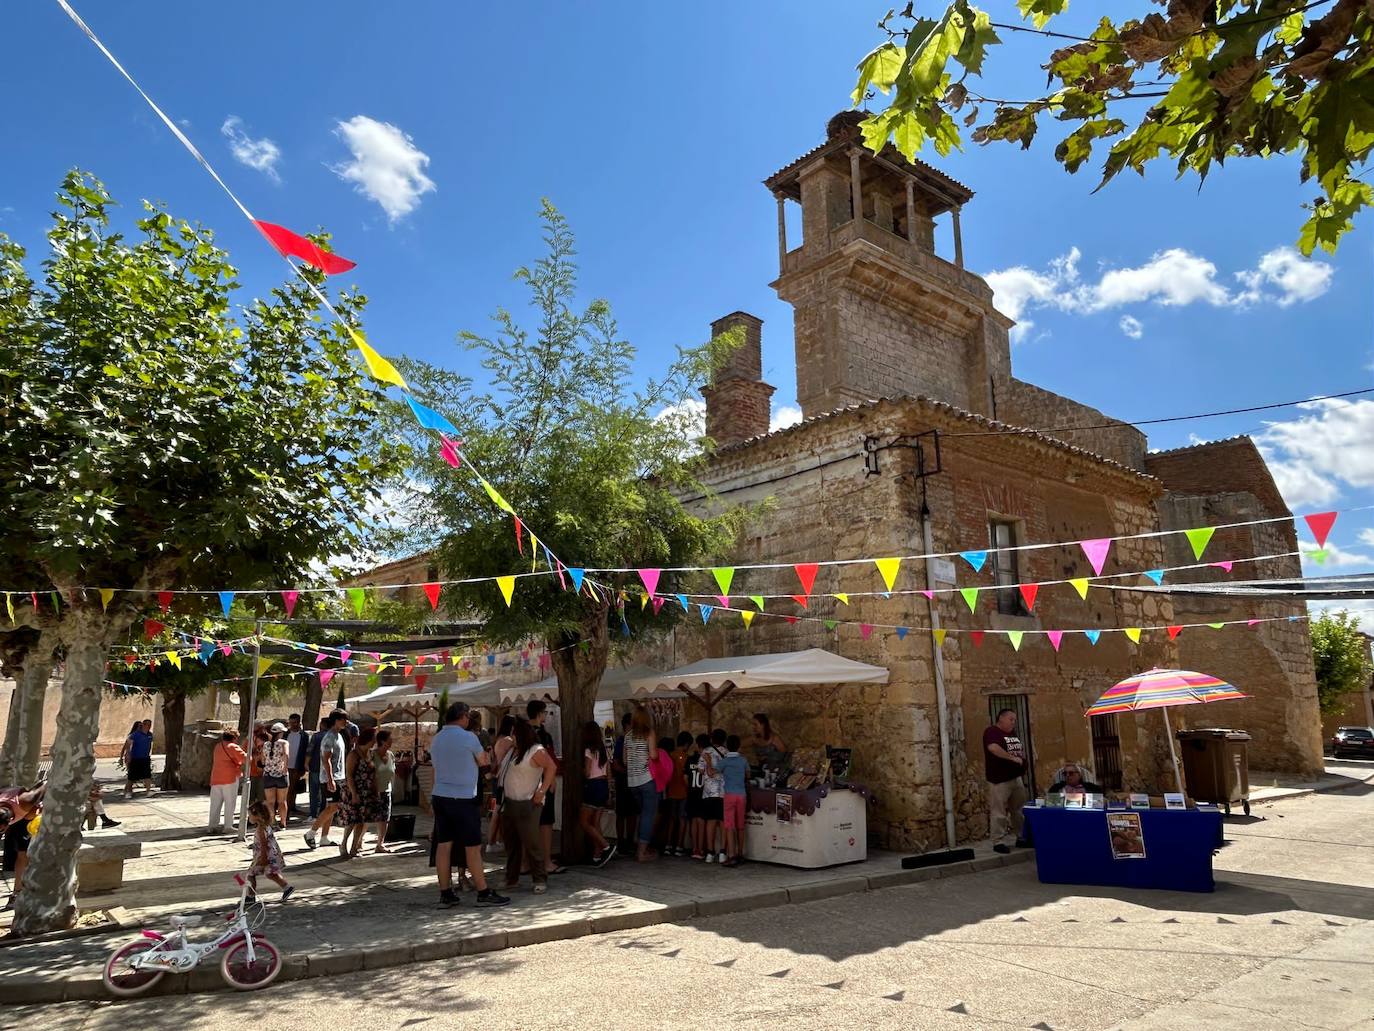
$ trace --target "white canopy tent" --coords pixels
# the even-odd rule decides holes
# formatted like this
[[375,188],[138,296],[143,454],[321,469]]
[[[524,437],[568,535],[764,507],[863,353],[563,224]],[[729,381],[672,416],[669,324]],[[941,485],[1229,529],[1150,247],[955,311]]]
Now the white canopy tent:
[[[348,709],[371,715],[388,714],[399,712],[410,714],[435,710],[443,690],[428,690],[417,693],[414,684],[399,684],[380,687],[366,695],[345,700]],[[471,706],[492,707],[503,705],[502,692],[515,686],[500,678],[485,678],[477,680],[447,685],[449,702],[463,701]]]
[[[652,699],[683,698],[684,694],[676,689],[665,687],[637,688],[637,684],[666,675],[647,666],[636,664],[628,666],[608,666],[599,685],[596,698],[597,702],[611,702],[635,699]],[[504,704],[522,703],[535,699],[558,702],[558,683],[555,675],[535,683],[501,690],[501,697]]]
[[823,649],[813,649],[799,651],[746,656],[733,656],[706,659],[663,673],[658,673],[632,681],[631,688],[633,692],[678,691],[705,707],[709,714],[716,704],[732,691],[771,687],[820,685],[837,686],[852,684],[886,684],[890,676],[887,669],[843,657]]

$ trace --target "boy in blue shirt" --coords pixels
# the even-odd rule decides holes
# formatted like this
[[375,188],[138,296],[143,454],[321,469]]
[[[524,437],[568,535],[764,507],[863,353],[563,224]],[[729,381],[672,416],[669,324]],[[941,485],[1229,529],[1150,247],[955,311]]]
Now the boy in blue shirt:
[[719,762],[719,769],[724,779],[724,822],[725,844],[728,856],[723,865],[734,867],[742,861],[743,842],[747,787],[748,763],[739,752],[741,741],[738,735],[730,735],[726,742],[726,754]]

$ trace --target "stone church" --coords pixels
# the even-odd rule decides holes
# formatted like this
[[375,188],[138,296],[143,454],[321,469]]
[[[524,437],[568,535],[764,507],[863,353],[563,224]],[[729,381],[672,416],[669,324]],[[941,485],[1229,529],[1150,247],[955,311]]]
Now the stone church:
[[[716,495],[695,505],[773,501],[732,558],[739,563],[787,563],[989,549],[981,571],[945,560],[905,563],[888,598],[873,566],[822,567],[806,612],[787,600],[768,608],[824,619],[949,629],[943,647],[927,632],[862,634],[857,625],[758,618],[748,630],[725,618],[674,642],[675,665],[707,656],[823,648],[889,669],[889,684],[847,687],[829,694],[803,689],[738,692],[715,708],[714,724],[745,730],[750,712],[766,710],[792,747],[830,743],[854,748],[854,776],[875,789],[869,827],[883,846],[920,849],[944,845],[944,810],[938,700],[942,683],[959,839],[986,836],[980,733],[1001,707],[1016,709],[1033,759],[1032,786],[1042,792],[1065,760],[1086,765],[1104,787],[1171,790],[1164,724],[1159,711],[1085,719],[1082,710],[1113,682],[1153,666],[1193,668],[1227,679],[1253,697],[1243,701],[1173,709],[1174,726],[1229,726],[1252,733],[1250,768],[1313,774],[1323,763],[1310,637],[1304,619],[1214,629],[1146,630],[1135,644],[1122,634],[1066,635],[1057,651],[1044,635],[1027,635],[1018,651],[1000,634],[975,641],[960,631],[1118,628],[1306,616],[1302,605],[1093,588],[1082,599],[1070,584],[1044,587],[1030,610],[1013,584],[1094,575],[1080,547],[1001,551],[1024,545],[1242,522],[1289,514],[1255,445],[1246,437],[1151,453],[1144,433],[1079,402],[1014,377],[1007,319],[994,308],[990,285],[963,265],[959,218],[973,191],[931,166],[863,148],[853,111],[831,119],[825,141],[764,180],[778,206],[779,275],[772,285],[795,310],[795,357],[801,423],[769,433],[771,386],[761,380],[761,320],[739,311],[714,321],[713,333],[742,326],[746,343],[705,389],[707,433],[717,444],[705,479]],[[1236,561],[1236,579],[1301,575],[1295,556],[1245,563],[1243,559],[1298,551],[1291,521],[1216,531],[1204,558]],[[1183,566],[1196,561],[1181,533],[1113,544],[1104,574]],[[786,595],[798,590],[791,570],[741,572],[735,591]],[[926,599],[918,590],[983,587],[975,613],[953,592]],[[1219,568],[1167,574],[1165,585],[1227,577]],[[801,241],[787,239],[787,204],[800,204]],[[952,248],[936,250],[936,221],[952,230]],[[688,705],[688,724],[704,724],[704,713]],[[1114,582],[1127,587],[1152,585],[1136,576]]]

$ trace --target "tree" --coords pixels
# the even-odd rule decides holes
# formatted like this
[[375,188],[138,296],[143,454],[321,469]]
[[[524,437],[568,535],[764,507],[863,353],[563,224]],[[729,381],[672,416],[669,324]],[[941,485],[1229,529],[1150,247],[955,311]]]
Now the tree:
[[[492,581],[444,589],[450,611],[486,620],[482,639],[498,646],[542,638],[558,680],[563,742],[575,755],[583,723],[592,719],[596,691],[611,652],[612,632],[632,635],[670,626],[678,605],[641,610],[639,581],[632,575],[577,578],[583,568],[631,569],[693,564],[730,546],[743,517],[738,510],[703,519],[686,511],[679,493],[707,494],[697,477],[701,450],[684,447],[681,423],[655,414],[692,396],[741,338],[739,333],[679,352],[663,376],[634,391],[629,384],[635,351],[619,334],[608,303],[599,299],[576,310],[577,277],[573,236],[563,216],[546,200],[541,210],[548,253],[533,266],[518,269],[514,277],[529,290],[536,324],[527,331],[505,309],[495,312],[495,336],[460,333],[459,346],[478,355],[489,385],[479,390],[469,378],[418,362],[405,362],[406,375],[421,397],[432,398],[459,430],[466,454],[526,523],[520,530],[468,472],[451,470],[432,445],[413,435],[410,413],[396,410],[395,432],[411,434],[417,458],[413,479],[415,521],[407,536],[411,548],[434,548],[440,567],[448,576],[499,577],[565,562],[577,569],[517,579],[510,604]],[[563,769],[564,860],[580,856],[581,762],[569,762]],[[637,593],[627,605],[626,585]]]
[[[381,392],[350,360],[350,333],[320,320],[318,302],[302,283],[293,281],[232,314],[236,272],[208,232],[147,204],[132,241],[111,229],[109,194],[88,174],[71,172],[61,185],[40,282],[29,276],[22,247],[0,237],[0,424],[6,444],[0,455],[4,535],[0,535],[0,556],[7,571],[31,577],[34,591],[56,591],[61,601],[55,630],[66,661],[50,784],[13,928],[23,935],[72,924],[75,862],[89,787],[107,652],[161,589],[206,591],[304,578],[313,559],[350,549],[367,523],[367,508],[399,454],[387,440],[372,440]],[[336,302],[344,318],[355,324],[366,299],[347,291]]]
[[1374,667],[1371,661],[1369,641],[1359,630],[1360,619],[1343,610],[1336,612],[1323,612],[1310,622],[1320,710],[1324,716],[1336,714],[1345,707],[1347,695],[1367,690]]
[[[890,10],[878,25],[889,37],[862,60],[853,99],[856,107],[876,90],[892,97],[862,124],[866,144],[877,152],[889,139],[910,159],[929,141],[942,156],[961,144],[964,128],[975,142],[1013,141],[1028,149],[1045,115],[1072,127],[1056,145],[1055,158],[1072,174],[1088,160],[1096,142],[1111,140],[1098,190],[1127,167],[1143,175],[1150,161],[1173,159],[1179,176],[1191,172],[1202,178],[1229,158],[1299,154],[1301,182],[1314,182],[1319,190],[1297,244],[1309,256],[1317,246],[1333,253],[1356,213],[1374,202],[1374,188],[1360,177],[1374,141],[1374,11],[1361,0],[1169,0],[1167,10],[1117,22],[1105,15],[1087,37],[1045,30],[1069,0],[1018,0],[1017,7],[1034,27],[996,22],[966,0],[955,0],[938,19],[917,17],[909,1],[899,15]],[[984,78],[989,49],[1001,42],[996,31],[1037,33],[1055,47],[1047,56],[1048,90],[1041,97],[1009,99],[971,80]]]
[[36,779],[40,759],[43,716],[47,688],[55,660],[55,635],[41,615],[0,634],[0,673],[15,680],[16,686],[11,701],[3,746],[0,750],[0,785],[31,785]]

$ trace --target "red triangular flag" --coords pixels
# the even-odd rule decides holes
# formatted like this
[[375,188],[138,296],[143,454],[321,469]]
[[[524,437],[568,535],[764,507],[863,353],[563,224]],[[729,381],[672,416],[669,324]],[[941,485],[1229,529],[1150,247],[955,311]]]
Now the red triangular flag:
[[1183,628],[1181,625],[1172,625],[1167,627],[1168,638],[1173,641],[1181,632]]
[[789,615],[782,617],[790,624],[796,624],[798,621],[798,617]]
[[403,676],[410,676],[414,670],[414,666],[406,663],[403,667]]
[[794,565],[805,595],[809,596],[812,592],[813,585],[820,565],[816,563],[804,563]]
[[169,591],[163,591],[157,593],[157,598],[161,611],[167,612],[173,599],[173,594]]
[[1304,518],[1319,547],[1324,547],[1329,533],[1337,517],[1338,512],[1326,512],[1307,515]]
[[285,590],[281,592],[286,613],[289,619],[291,617],[298,600],[299,592],[294,590]]
[[523,540],[524,532],[523,524],[520,518],[517,514],[512,513],[513,516],[518,550],[521,555],[523,555]]
[[433,610],[437,610],[437,606],[442,586],[438,583],[427,583],[423,585],[423,589],[431,604]]
[[146,638],[152,639],[159,635],[165,628],[164,624],[156,620],[150,619],[144,619],[144,630]]
[[328,274],[336,274],[348,271],[356,267],[356,263],[327,251],[308,239],[278,225],[255,219],[254,224],[282,255],[296,257]]
[[969,635],[975,647],[981,646],[984,636],[984,631],[971,631]]
[[805,596],[799,595],[795,595],[791,598],[804,609],[808,609],[808,600]]
[[1039,587],[1039,584],[1020,584],[1019,589],[1022,597],[1024,601],[1028,612],[1033,611]]
[[428,676],[426,675],[418,675],[415,677],[416,693],[420,693],[427,682]]

